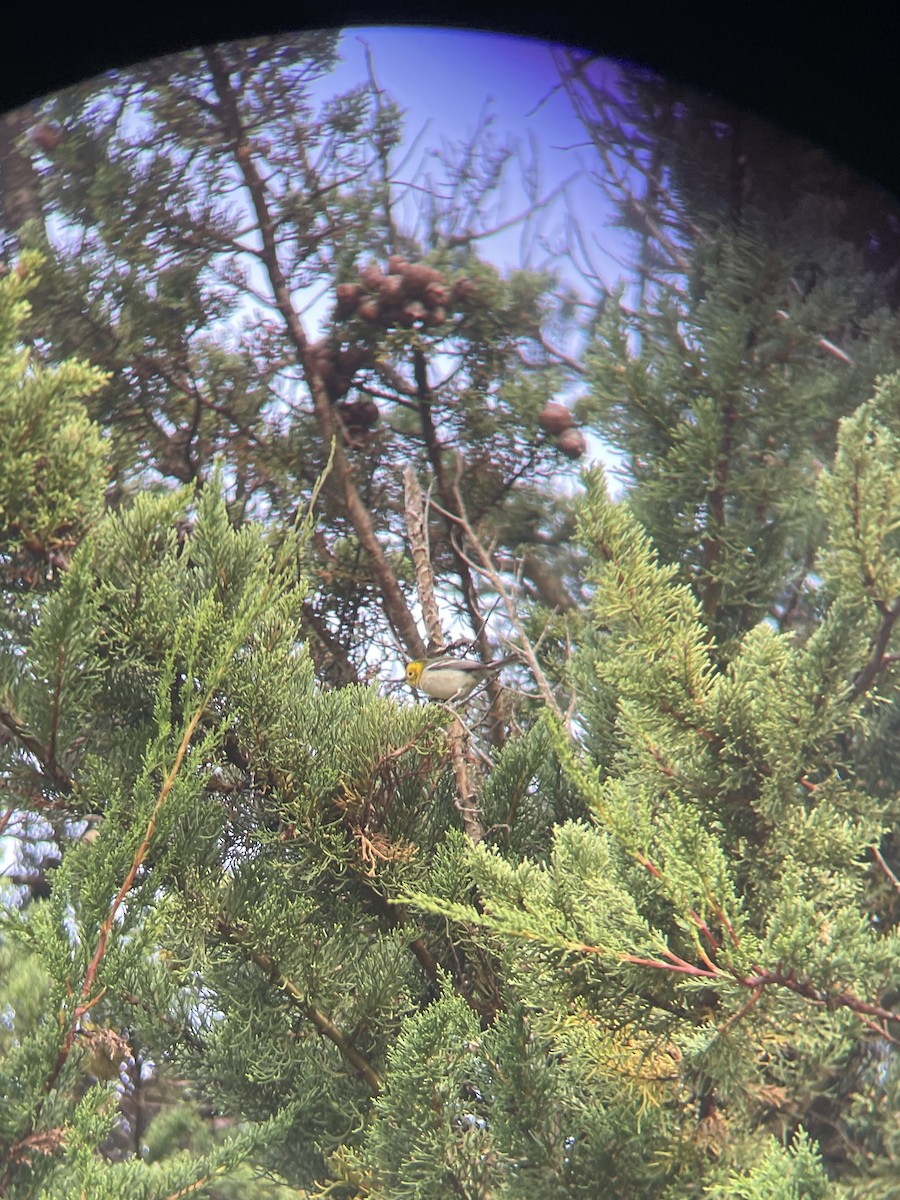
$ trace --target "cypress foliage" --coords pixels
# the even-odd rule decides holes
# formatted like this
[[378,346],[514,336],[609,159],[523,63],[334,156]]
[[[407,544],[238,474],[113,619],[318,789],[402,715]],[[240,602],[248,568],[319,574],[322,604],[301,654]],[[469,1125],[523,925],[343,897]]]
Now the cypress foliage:
[[[612,294],[587,331],[580,416],[626,457],[630,485],[615,497],[598,467],[542,511],[557,453],[544,403],[563,377],[546,332],[563,319],[545,275],[499,272],[478,258],[436,196],[427,249],[399,228],[390,163],[401,115],[371,87],[337,98],[314,118],[305,85],[333,63],[333,36],[223,48],[144,68],[48,102],[66,132],[43,167],[42,203],[86,235],[84,259],[44,238],[44,278],[23,305],[35,258],[0,279],[0,553],[5,601],[0,647],[0,831],[13,846],[0,913],[0,1195],[16,1198],[230,1196],[489,1200],[891,1197],[898,1155],[897,624],[900,602],[900,374],[892,373],[898,324],[872,270],[845,240],[802,297],[793,285],[813,251],[807,186],[773,222],[762,203],[700,204],[700,167],[677,147],[709,117],[699,105],[673,125],[651,87],[642,129],[680,168],[667,175],[686,268],[645,284],[637,311]],[[348,284],[383,250],[470,286],[450,328],[336,315],[327,328],[328,351],[369,355],[340,396],[287,285]],[[500,627],[522,659],[460,713],[397,694],[389,630],[410,658],[422,652],[413,582],[427,619],[430,585],[452,628],[462,622],[486,656]],[[216,325],[249,294],[234,247],[237,215],[218,206],[238,178],[276,314],[255,341],[230,345]],[[418,533],[395,466],[404,460],[430,485],[434,504]],[[500,171],[498,154],[474,183],[456,161],[455,201],[475,209]],[[348,409],[376,396],[390,417],[372,440],[348,429]],[[303,133],[341,169],[324,183],[301,154]],[[147,100],[146,128],[118,120],[135,93]],[[88,366],[71,358],[86,323]],[[456,365],[440,384],[432,370],[443,355]],[[214,288],[228,239],[236,256]],[[164,205],[159,181],[180,183]]]

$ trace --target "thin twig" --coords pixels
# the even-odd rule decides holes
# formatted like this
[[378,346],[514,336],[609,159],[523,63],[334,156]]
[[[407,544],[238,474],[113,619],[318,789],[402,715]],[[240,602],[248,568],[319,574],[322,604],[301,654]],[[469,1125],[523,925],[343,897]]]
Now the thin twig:
[[303,990],[288,977],[281,972],[273,959],[261,951],[251,950],[248,957],[268,975],[270,979],[298,1005],[319,1033],[333,1043],[342,1055],[366,1082],[373,1093],[377,1095],[382,1090],[383,1082],[381,1077],[347,1037],[324,1012],[311,1003],[306,997]]
[[529,666],[542,697],[564,727],[569,729],[569,723],[559,707],[548,682],[539,664],[532,645],[519,618],[513,599],[485,549],[469,523],[457,482],[453,486],[458,515],[448,512],[432,500],[431,504],[446,518],[461,528],[480,561],[475,562],[457,546],[457,551],[471,569],[488,579],[502,601],[508,618],[516,633],[520,644],[518,648]]
[[900,880],[887,864],[878,847],[874,846],[871,849],[876,861],[882,869],[890,881],[893,888],[900,894]]
[[[413,467],[409,464],[404,471],[405,517],[413,558],[420,601],[431,648],[438,650],[446,645],[434,593],[434,578],[430,558],[427,524],[427,512],[431,492],[424,500]],[[448,731],[448,744],[456,778],[458,795],[456,805],[460,812],[465,829],[474,844],[483,839],[484,831],[479,816],[466,750],[468,740],[466,730],[458,714],[453,709],[454,723]]]
[[403,472],[406,526],[411,548],[418,593],[429,642],[430,648],[437,650],[444,646],[445,641],[434,593],[434,578],[430,558],[430,549],[426,514],[428,499],[423,503],[422,494],[413,466],[408,463]]

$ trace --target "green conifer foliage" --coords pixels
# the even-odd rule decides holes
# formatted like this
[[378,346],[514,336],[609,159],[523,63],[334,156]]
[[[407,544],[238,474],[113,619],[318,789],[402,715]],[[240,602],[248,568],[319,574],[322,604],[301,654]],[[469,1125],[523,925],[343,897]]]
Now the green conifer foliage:
[[[592,821],[557,824],[547,861],[511,855],[500,846],[465,849],[479,904],[416,894],[414,903],[484,932],[486,946],[502,959],[508,997],[561,1072],[587,1072],[560,1104],[585,1091],[600,1105],[600,1066],[613,1103],[634,1106],[634,1116],[593,1131],[588,1156],[602,1147],[610,1162],[601,1170],[594,1159],[581,1184],[586,1195],[602,1176],[611,1195],[682,1195],[707,1140],[721,1168],[739,1162],[717,1194],[763,1194],[777,1173],[781,1195],[824,1195],[826,1176],[803,1134],[785,1159],[770,1143],[772,1131],[793,1130],[803,1118],[823,1138],[816,1113],[841,1106],[847,1071],[862,1094],[890,1092],[869,1046],[887,1047],[898,1015],[883,1003],[898,989],[898,936],[873,912],[865,862],[893,809],[866,789],[853,770],[854,744],[872,705],[867,688],[887,667],[870,637],[897,602],[893,467],[898,445],[867,404],[841,425],[834,468],[821,481],[820,500],[829,535],[822,561],[832,597],[819,629],[805,642],[761,622],[748,632],[723,666],[724,647],[711,642],[700,605],[673,565],[664,567],[626,502],[611,502],[599,473],[588,477],[580,533],[595,565],[594,611],[609,632],[601,654],[594,653],[595,686],[614,696],[616,748],[606,761],[596,762],[560,733],[558,759],[592,811]],[[668,1147],[666,1168],[654,1177],[645,1154],[656,1136]],[[623,1130],[633,1121],[643,1140],[630,1151]],[[644,1109],[675,1122],[655,1131]]]
[[[768,207],[778,174],[734,177],[740,131],[644,80],[622,86],[632,140],[584,116],[604,165],[618,143],[647,195],[620,199],[641,250],[633,287],[593,299],[584,355],[559,352],[576,310],[546,272],[500,272],[478,253],[481,213],[510,155],[488,138],[435,157],[411,216],[400,158],[402,115],[375,78],[316,106],[309,87],[335,63],[331,33],[210,49],[122,71],[39,105],[46,128],[32,154],[31,222],[6,231],[21,253],[0,283],[0,846],[0,1195],[15,1200],[231,1199],[478,1200],[889,1197],[897,1190],[900,1019],[897,626],[900,610],[900,380],[891,290],[844,215],[824,206],[815,161]],[[408,695],[398,666],[462,632],[470,654],[517,650],[500,679],[457,710]],[[600,467],[559,477],[569,418],[546,401],[577,377],[582,421],[624,455],[628,485],[613,493]],[[328,303],[315,334],[304,301],[318,290]]]
[[102,510],[105,479],[105,445],[99,429],[89,420],[84,405],[89,397],[102,390],[106,377],[85,363],[70,361],[46,367],[21,343],[21,330],[30,308],[27,298],[38,282],[41,257],[28,253],[0,281],[0,565],[8,585],[17,577],[26,585],[35,586],[47,569],[61,564]]

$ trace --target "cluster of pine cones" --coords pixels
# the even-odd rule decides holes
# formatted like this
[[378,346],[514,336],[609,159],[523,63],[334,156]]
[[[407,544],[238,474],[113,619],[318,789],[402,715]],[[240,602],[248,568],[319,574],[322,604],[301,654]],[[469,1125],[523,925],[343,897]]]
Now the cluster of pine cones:
[[574,416],[567,406],[556,402],[548,402],[540,414],[538,420],[539,426],[554,442],[558,450],[571,460],[579,459],[586,451],[586,440],[580,429],[576,426]]
[[[382,327],[435,328],[445,323],[450,313],[460,310],[478,296],[477,283],[463,277],[450,286],[440,270],[421,262],[411,262],[399,255],[390,255],[385,272],[374,260],[359,272],[359,281],[336,284],[335,321],[345,321],[355,316]],[[373,350],[363,345],[351,344],[339,349],[326,339],[312,346],[318,372],[331,399],[340,415],[347,435],[352,442],[369,432],[379,419],[378,405],[367,396],[351,402],[345,400],[357,372],[374,364]],[[538,418],[539,426],[562,454],[571,459],[581,458],[586,449],[585,439],[567,406],[549,401]]]
[[358,283],[341,283],[336,286],[337,303],[335,313],[336,320],[345,320],[355,315],[366,321],[384,326],[393,326],[434,328],[446,323],[449,314],[474,298],[477,293],[477,285],[469,279],[460,279],[451,287],[439,270],[425,263],[408,261],[399,254],[388,257],[387,270],[383,272],[377,263],[372,262],[361,270]]
[[316,368],[330,399],[341,417],[348,440],[354,444],[377,424],[380,415],[378,406],[372,398],[363,396],[351,401],[344,400],[352,385],[356,373],[361,369],[373,365],[374,357],[371,348],[358,345],[350,345],[345,348],[335,348],[325,339],[310,347],[315,360]]
[[[373,262],[361,269],[358,283],[344,282],[336,285],[335,321],[344,321],[354,316],[386,328],[392,326],[433,328],[446,323],[449,312],[456,311],[478,293],[474,282],[464,278],[449,286],[444,275],[437,269],[421,262],[410,262],[399,254],[388,257],[386,272]],[[348,436],[353,440],[369,431],[379,420],[379,409],[373,400],[365,397],[355,401],[344,401],[358,371],[374,364],[373,350],[357,343],[339,349],[325,339],[312,347],[317,369],[331,401],[336,405]]]

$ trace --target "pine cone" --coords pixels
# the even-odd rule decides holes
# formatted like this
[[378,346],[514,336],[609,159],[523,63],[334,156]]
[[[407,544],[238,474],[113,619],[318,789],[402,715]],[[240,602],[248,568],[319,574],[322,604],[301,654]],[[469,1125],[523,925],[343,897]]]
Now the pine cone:
[[337,302],[335,312],[335,319],[340,320],[345,319],[353,315],[357,310],[362,294],[362,290],[358,283],[340,283],[335,288]]
[[57,148],[62,138],[62,133],[59,127],[48,124],[40,124],[31,131],[31,135],[32,139],[43,152],[52,152]]
[[355,374],[360,368],[369,364],[371,360],[371,352],[364,346],[353,345],[343,349],[339,350],[335,356],[335,365],[338,370],[351,376]]
[[444,306],[449,302],[451,293],[449,289],[444,284],[436,282],[432,282],[425,287],[424,296],[424,302],[428,305],[434,307]]
[[560,435],[556,443],[559,450],[568,458],[574,460],[580,458],[586,451],[586,439],[579,428],[571,427],[564,430]]
[[399,317],[399,323],[405,327],[409,328],[417,321],[423,320],[426,314],[426,309],[422,303],[414,300],[409,302],[400,310]]
[[377,263],[371,261],[360,273],[359,277],[362,284],[370,291],[375,291],[379,289],[384,276]]
[[456,281],[453,287],[453,300],[458,304],[464,305],[469,303],[477,297],[478,291],[477,283],[467,278],[463,278]]
[[548,434],[554,436],[560,435],[574,425],[574,420],[570,411],[565,405],[554,402],[548,402],[538,417],[538,425]]
[[442,284],[445,280],[440,271],[424,263],[408,264],[402,275],[404,282],[404,295],[413,298],[421,297],[430,283]]
[[398,274],[391,274],[382,277],[379,284],[379,290],[382,301],[388,304],[396,303],[399,304],[402,294],[404,281],[402,276]]
[[369,398],[365,398],[352,402],[342,402],[336,406],[349,432],[358,432],[370,429],[377,423],[380,413],[377,404]]

